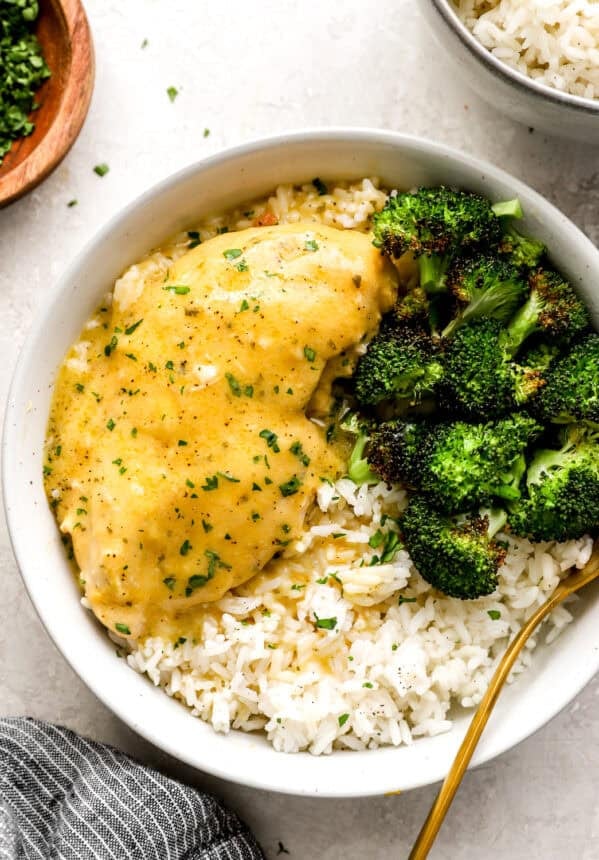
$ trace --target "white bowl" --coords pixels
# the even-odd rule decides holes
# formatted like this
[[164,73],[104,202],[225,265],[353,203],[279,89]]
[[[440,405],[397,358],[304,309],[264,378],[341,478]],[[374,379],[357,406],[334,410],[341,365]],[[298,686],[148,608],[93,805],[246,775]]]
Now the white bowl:
[[[467,713],[458,714],[451,733],[417,740],[413,745],[362,752],[339,752],[317,758],[305,753],[286,755],[274,751],[263,737],[235,731],[221,736],[119,659],[103,628],[80,606],[79,593],[44,493],[42,479],[43,442],[55,370],[104,293],[124,269],[177,230],[193,225],[199,218],[266,193],[281,182],[309,181],[315,176],[347,179],[376,175],[389,187],[447,183],[477,191],[496,199],[520,197],[526,213],[525,228],[548,244],[556,263],[571,279],[591,306],[595,321],[599,323],[599,252],[566,217],[524,184],[488,164],[435,143],[383,131],[341,129],[296,133],[247,144],[196,164],[163,181],[116,216],[80,254],[46,300],[23,349],[11,388],[3,442],[4,493],[13,547],[29,594],[49,634],[78,675],[113,712],[139,734],[184,762],[224,778],[262,788],[296,794],[334,796],[363,796],[408,789],[442,779],[451,762],[470,718]],[[599,667],[599,605],[589,591],[579,605],[576,620],[553,645],[537,649],[532,668],[503,693],[492,721],[473,760],[479,764],[510,748],[544,724],[579,692]]]
[[592,143],[599,143],[599,100],[585,98],[560,91],[531,78],[503,62],[482,45],[459,18],[451,0],[423,0],[422,10],[435,36],[453,62],[455,69],[477,94],[495,108],[530,127],[542,129],[552,134]]

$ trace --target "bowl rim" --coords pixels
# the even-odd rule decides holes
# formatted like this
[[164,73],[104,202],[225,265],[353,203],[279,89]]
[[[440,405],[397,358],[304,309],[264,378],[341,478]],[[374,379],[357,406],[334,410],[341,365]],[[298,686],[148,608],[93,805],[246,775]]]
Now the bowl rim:
[[562,106],[566,105],[591,115],[599,113],[599,99],[591,99],[565,92],[541,83],[500,60],[478,40],[460,19],[450,0],[429,0],[446,24],[458,37],[466,49],[493,73],[501,77],[508,83],[522,90],[532,92],[537,96],[548,102]]
[[[47,324],[48,312],[70,284],[74,275],[94,248],[101,245],[118,228],[123,226],[140,207],[186,178],[217,164],[225,164],[242,156],[283,146],[319,143],[391,145],[406,149],[412,148],[430,157],[437,156],[510,186],[516,194],[523,192],[528,198],[564,224],[597,260],[599,272],[599,252],[588,238],[550,202],[523,182],[500,168],[467,153],[426,138],[374,128],[331,127],[296,130],[253,140],[220,151],[183,168],[155,184],[121,209],[89,240],[57,279],[41,304],[20,351],[9,390],[1,444],[2,493],[4,498],[9,537],[21,578],[44,629],[73,671],[105,706],[133,731],[177,760],[214,776],[254,788],[296,795],[338,798],[399,794],[398,783],[402,783],[401,792],[433,783],[444,778],[446,772],[441,764],[426,775],[412,774],[406,779],[381,769],[375,786],[361,784],[357,767],[355,783],[347,784],[336,780],[334,787],[312,787],[322,776],[318,763],[343,755],[312,757],[308,751],[295,756],[309,756],[314,764],[314,779],[299,786],[290,784],[288,779],[273,779],[268,772],[247,772],[227,761],[203,761],[201,752],[185,748],[165,732],[157,731],[138,719],[111,691],[111,687],[85,663],[82,655],[70,649],[59,619],[48,613],[38,593],[35,580],[21,560],[26,555],[30,534],[19,530],[20,521],[11,504],[14,491],[11,480],[17,470],[10,457],[16,445],[21,417],[16,411],[17,395],[26,378],[26,366],[34,346]],[[565,696],[548,708],[536,710],[534,715],[505,738],[478,747],[469,767],[476,767],[511,749],[536,732],[563,710],[586,685],[599,669],[599,652],[596,663],[589,661],[579,670],[577,683]],[[393,747],[382,747],[377,750],[366,750],[363,754],[347,752],[348,756],[367,754],[381,763],[386,755],[398,750]],[[151,682],[144,676],[141,681],[151,686]],[[457,737],[455,752],[462,737]]]

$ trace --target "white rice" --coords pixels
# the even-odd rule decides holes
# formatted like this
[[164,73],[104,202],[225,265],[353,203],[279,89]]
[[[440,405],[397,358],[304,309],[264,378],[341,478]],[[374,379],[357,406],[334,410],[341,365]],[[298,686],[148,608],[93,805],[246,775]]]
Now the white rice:
[[460,17],[478,40],[499,59],[541,83],[575,95],[592,99],[599,98],[599,4],[593,0],[453,0]]
[[[174,642],[154,637],[135,644],[109,633],[133,669],[147,676],[220,732],[262,730],[278,751],[329,753],[335,748],[360,749],[411,743],[418,736],[438,734],[452,727],[447,713],[453,704],[471,707],[480,701],[498,659],[512,635],[555,588],[565,570],[586,563],[591,551],[590,538],[559,544],[536,544],[508,537],[509,548],[496,594],[474,601],[460,601],[436,593],[416,572],[407,553],[401,549],[390,563],[373,563],[382,551],[381,534],[396,530],[395,519],[408,502],[401,487],[358,486],[343,478],[333,485],[323,482],[301,538],[261,574],[214,604],[203,606],[200,635]],[[366,179],[352,184],[342,184],[321,196],[311,184],[299,189],[281,185],[272,197],[198,225],[202,241],[220,231],[246,228],[269,212],[282,223],[311,219],[343,228],[368,229],[371,216],[387,199],[375,180]],[[189,246],[185,232],[125,273],[115,286],[121,295],[137,294],[146,276],[156,277]],[[543,638],[549,643],[572,618],[567,609],[560,606],[545,624]],[[530,644],[514,671],[519,672],[530,663],[538,635]],[[199,368],[198,384],[209,384],[209,371]]]

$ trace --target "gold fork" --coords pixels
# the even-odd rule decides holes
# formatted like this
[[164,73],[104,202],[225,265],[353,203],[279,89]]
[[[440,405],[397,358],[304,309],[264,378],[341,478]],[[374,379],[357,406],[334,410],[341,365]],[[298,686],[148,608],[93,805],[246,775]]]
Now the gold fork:
[[509,645],[496,670],[473,718],[451,768],[447,775],[409,856],[409,860],[423,860],[427,857],[467,768],[475,749],[499,696],[501,690],[517,658],[526,642],[536,627],[551,611],[568,597],[599,577],[599,540],[595,545],[591,557],[583,569],[570,574],[561,582],[548,600],[538,608]]

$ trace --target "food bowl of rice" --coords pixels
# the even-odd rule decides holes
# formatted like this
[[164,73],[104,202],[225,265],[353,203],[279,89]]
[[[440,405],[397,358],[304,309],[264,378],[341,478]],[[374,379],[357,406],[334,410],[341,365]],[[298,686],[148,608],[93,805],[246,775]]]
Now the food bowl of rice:
[[433,32],[454,63],[457,71],[481,97],[511,117],[532,128],[540,128],[552,134],[596,143],[599,136],[599,11],[595,2],[567,0],[545,3],[527,0],[428,0],[421,6]]
[[[419,575],[394,525],[408,503],[404,487],[381,480],[358,481],[319,464],[312,490],[303,499],[317,451],[312,434],[289,444],[273,412],[267,424],[252,423],[251,490],[243,491],[240,466],[245,436],[234,434],[234,410],[240,410],[246,430],[262,397],[260,386],[293,345],[295,358],[269,395],[288,410],[301,385],[315,377],[321,353],[355,323],[351,310],[375,300],[388,310],[387,279],[396,276],[371,243],[372,222],[393,191],[436,185],[466,190],[494,202],[518,198],[524,212],[522,231],[546,244],[551,261],[584,300],[595,327],[599,321],[599,252],[569,220],[533,190],[494,166],[435,143],[385,131],[340,129],[297,132],[240,146],[193,165],[157,185],[116,216],[80,254],[50,294],[26,342],[12,384],[3,439],[3,483],[10,535],[24,581],[42,622],[76,673],[119,718],[158,747],[196,768],[249,786],[296,794],[347,797],[402,791],[443,779],[507,642],[573,566],[583,566],[591,552],[591,537],[539,542],[507,534],[502,541],[501,567],[493,592],[472,601],[448,597]],[[533,733],[569,703],[599,668],[599,606],[592,586],[582,598],[556,610],[528,645],[474,758],[474,765],[488,761]],[[296,313],[297,339],[265,330],[267,319],[279,326],[285,282],[293,269],[297,290],[328,265],[333,289],[347,289],[347,310],[338,316],[325,295]],[[255,575],[233,579],[242,550],[234,506],[251,505],[251,528],[274,529],[284,514],[276,548]],[[194,305],[199,273],[227,323],[214,337],[219,349],[230,339],[249,351],[227,374],[203,360],[212,325],[206,297]],[[227,451],[226,469],[209,455],[194,472],[193,447]],[[207,403],[199,424],[184,404]],[[293,477],[277,475],[278,463],[295,464]],[[162,547],[153,570],[146,554],[158,543]],[[144,590],[150,595],[142,614],[134,612]],[[108,581],[124,591],[105,600]],[[254,378],[248,376],[257,349],[260,357]],[[317,419],[308,433],[327,434]],[[118,380],[117,399],[111,399],[112,374]],[[137,564],[134,586],[126,577]],[[184,335],[167,330],[173,320]],[[150,434],[143,422],[157,422]]]

